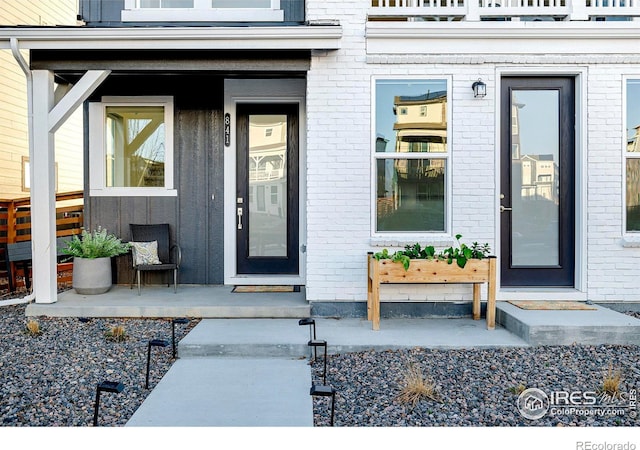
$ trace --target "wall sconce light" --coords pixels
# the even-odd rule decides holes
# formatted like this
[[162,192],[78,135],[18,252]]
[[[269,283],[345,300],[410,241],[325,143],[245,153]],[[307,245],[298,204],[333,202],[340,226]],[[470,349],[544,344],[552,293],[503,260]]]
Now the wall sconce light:
[[486,96],[486,84],[480,79],[479,79],[471,85],[474,93],[474,98],[482,98]]

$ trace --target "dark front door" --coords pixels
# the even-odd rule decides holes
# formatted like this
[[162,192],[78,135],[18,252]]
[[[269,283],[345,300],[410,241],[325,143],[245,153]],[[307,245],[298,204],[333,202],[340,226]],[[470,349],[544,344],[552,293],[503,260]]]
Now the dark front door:
[[510,77],[502,79],[501,94],[501,245],[501,286],[532,286],[530,287],[574,286],[575,272],[575,110],[574,77]]
[[237,172],[236,176],[237,274],[299,274],[299,200],[298,196],[299,170],[298,150],[299,134],[298,104],[237,104]]

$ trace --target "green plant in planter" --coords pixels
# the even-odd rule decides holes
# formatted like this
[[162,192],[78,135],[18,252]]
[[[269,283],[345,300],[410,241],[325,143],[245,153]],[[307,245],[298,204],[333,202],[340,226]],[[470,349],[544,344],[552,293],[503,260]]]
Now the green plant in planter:
[[83,229],[80,237],[74,236],[70,241],[66,241],[66,247],[62,249],[62,253],[76,257],[92,259],[107,257],[111,257],[127,253],[130,248],[130,244],[123,242],[113,234],[108,234],[107,230],[99,226],[98,229],[90,233]]
[[423,248],[419,243],[405,246],[404,250],[399,250],[392,254],[386,248],[381,251],[374,254],[373,256],[376,260],[385,259],[390,259],[394,262],[401,262],[406,271],[409,268],[411,259],[442,260],[452,265],[454,259],[460,268],[464,268],[469,259],[483,259],[490,255],[490,248],[488,243],[480,244],[474,241],[470,247],[465,244],[459,242],[462,235],[458,234],[456,236],[457,247],[450,247],[442,251],[437,253],[433,246],[427,246]]

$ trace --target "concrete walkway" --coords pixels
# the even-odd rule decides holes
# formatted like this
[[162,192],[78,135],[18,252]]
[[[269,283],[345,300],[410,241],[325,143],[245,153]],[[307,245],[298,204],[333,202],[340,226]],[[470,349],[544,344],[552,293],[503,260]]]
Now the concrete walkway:
[[[298,326],[298,319],[203,319],[178,345],[178,359],[127,423],[131,427],[205,426],[210,427],[246,426],[255,427],[313,427],[313,408],[309,390],[311,386],[309,359],[309,326]],[[557,345],[577,343],[592,344],[622,343],[640,345],[640,320],[600,307],[593,311],[522,311],[502,301],[498,307],[499,322],[508,324],[512,331],[499,325],[493,330],[486,330],[486,320],[458,319],[382,319],[379,331],[372,331],[370,322],[360,319],[316,319],[317,338],[327,341],[329,354],[370,350],[383,350],[418,347],[435,348],[523,347],[553,343]]]
[[[311,375],[309,363],[309,326],[299,326],[297,319],[204,319],[178,343],[178,359],[131,418],[126,426],[207,426],[211,427],[248,426],[266,426],[313,427],[313,406],[309,390],[311,386]],[[488,332],[485,320],[474,321],[470,319],[388,319],[383,321],[379,331],[372,331],[370,322],[358,319],[316,319],[317,338],[327,341],[329,354],[375,349],[379,350],[420,347],[454,348],[477,347],[528,346],[526,342],[500,327]]]

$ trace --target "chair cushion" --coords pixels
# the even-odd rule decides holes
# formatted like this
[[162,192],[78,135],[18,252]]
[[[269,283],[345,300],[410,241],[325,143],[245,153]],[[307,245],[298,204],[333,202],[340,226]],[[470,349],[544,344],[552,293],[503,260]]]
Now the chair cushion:
[[162,264],[158,257],[158,246],[157,241],[152,241],[150,242],[130,242],[133,249],[134,263],[135,266],[144,265],[149,265]]

